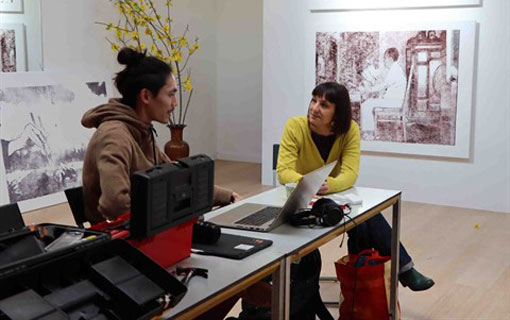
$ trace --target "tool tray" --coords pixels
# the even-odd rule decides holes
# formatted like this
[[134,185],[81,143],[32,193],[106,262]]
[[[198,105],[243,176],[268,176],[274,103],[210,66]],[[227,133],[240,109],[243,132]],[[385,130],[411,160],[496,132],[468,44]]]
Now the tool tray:
[[186,292],[186,287],[163,268],[132,246],[123,240],[113,240],[104,243],[82,247],[78,250],[70,251],[47,260],[41,260],[37,262],[30,261],[23,267],[0,274],[0,320],[9,319],[84,319],[149,319],[160,314],[167,306],[172,305],[172,301],[179,301]]
[[111,240],[109,233],[95,230],[85,229],[55,224],[45,224],[25,226],[16,204],[11,204],[0,216],[0,313],[0,320],[9,319],[21,319],[25,320],[40,319],[149,319],[161,313],[165,307],[173,305],[183,297],[187,290],[183,284],[150,258],[128,243],[123,240]]
[[4,275],[37,263],[53,259],[54,257],[75,251],[79,251],[86,247],[111,240],[109,234],[104,232],[93,230],[87,230],[74,227],[55,224],[40,224],[38,225],[24,226],[19,229],[10,229],[10,231],[0,234],[0,276]]

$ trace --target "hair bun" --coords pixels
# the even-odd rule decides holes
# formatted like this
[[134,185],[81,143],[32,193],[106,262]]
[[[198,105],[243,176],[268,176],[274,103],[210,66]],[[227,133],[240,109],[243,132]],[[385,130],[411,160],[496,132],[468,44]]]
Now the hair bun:
[[117,57],[117,61],[121,64],[129,66],[139,63],[145,56],[145,52],[139,52],[130,48],[126,47],[124,47],[124,48],[120,50]]

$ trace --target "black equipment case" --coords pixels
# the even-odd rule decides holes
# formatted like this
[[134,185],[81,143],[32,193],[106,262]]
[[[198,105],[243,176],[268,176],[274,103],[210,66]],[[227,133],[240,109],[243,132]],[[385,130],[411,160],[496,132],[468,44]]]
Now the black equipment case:
[[180,159],[176,162],[158,165],[146,170],[135,172],[131,178],[131,213],[130,230],[131,236],[137,239],[143,239],[159,233],[172,227],[179,225],[210,211],[213,203],[214,169],[214,161],[206,155],[196,155],[186,158]]
[[0,320],[9,319],[84,319],[149,319],[159,314],[167,307],[176,304],[186,293],[186,287],[163,268],[137,249],[123,240],[111,240],[108,233],[53,224],[44,224],[25,227],[16,204],[11,204],[12,208],[0,207],[0,225],[2,226],[0,236]]

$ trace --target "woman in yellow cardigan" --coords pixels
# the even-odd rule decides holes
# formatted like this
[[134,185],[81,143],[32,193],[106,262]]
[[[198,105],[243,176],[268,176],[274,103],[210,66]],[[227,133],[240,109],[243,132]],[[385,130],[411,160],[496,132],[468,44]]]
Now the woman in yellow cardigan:
[[[285,126],[280,145],[277,169],[278,179],[281,184],[296,183],[307,173],[334,161],[339,160],[337,164],[330,175],[319,190],[317,194],[323,194],[340,192],[353,186],[358,176],[360,156],[360,132],[357,123],[352,120],[351,104],[348,91],[344,86],[330,81],[319,85],[313,90],[308,112],[308,116],[295,117],[290,119]],[[391,255],[391,228],[381,213],[377,215],[348,232],[349,237],[348,246],[349,253],[357,253],[365,249],[372,248],[377,250],[383,255]],[[434,281],[418,272],[414,267],[413,261],[401,243],[400,248],[400,261],[399,279],[402,284],[415,291],[425,290],[434,285]]]

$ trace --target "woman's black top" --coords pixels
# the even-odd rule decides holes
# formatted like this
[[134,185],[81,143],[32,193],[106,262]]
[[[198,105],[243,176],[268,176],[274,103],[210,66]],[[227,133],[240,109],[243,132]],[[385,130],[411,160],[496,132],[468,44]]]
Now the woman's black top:
[[336,139],[336,135],[334,134],[328,136],[324,136],[316,134],[312,132],[311,131],[311,135],[314,142],[324,162],[326,162],[333,145]]

